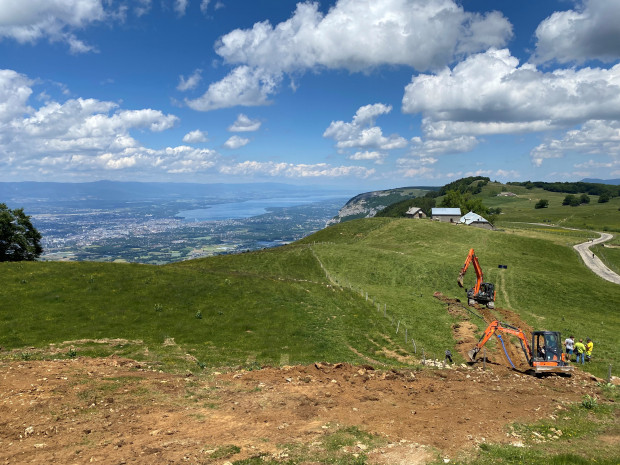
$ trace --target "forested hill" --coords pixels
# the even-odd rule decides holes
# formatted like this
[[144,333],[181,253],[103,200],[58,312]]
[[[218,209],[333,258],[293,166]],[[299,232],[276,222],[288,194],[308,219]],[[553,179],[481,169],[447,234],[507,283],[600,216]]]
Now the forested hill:
[[601,195],[605,193],[612,197],[616,197],[620,196],[620,185],[585,182],[546,182],[538,181],[534,182],[530,181],[524,182],[508,182],[507,185],[521,186],[530,189],[535,187],[552,192],[558,192],[571,194],[584,193],[590,195]]
[[330,225],[361,218],[368,218],[373,217],[380,211],[393,204],[404,200],[422,197],[431,192],[436,192],[440,187],[428,186],[416,186],[412,187],[406,187],[362,193],[352,198],[343,206],[335,217],[329,221],[327,225]]

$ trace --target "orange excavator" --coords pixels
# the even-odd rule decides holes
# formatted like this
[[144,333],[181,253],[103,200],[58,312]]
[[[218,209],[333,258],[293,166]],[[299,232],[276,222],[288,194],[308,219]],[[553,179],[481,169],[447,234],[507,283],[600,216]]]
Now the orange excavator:
[[515,367],[507,353],[504,341],[499,333],[505,333],[514,336],[518,338],[528,363],[533,369],[536,376],[540,376],[545,373],[558,373],[570,375],[574,369],[566,360],[562,349],[560,333],[551,331],[534,331],[532,334],[532,341],[530,346],[524,333],[521,329],[496,320],[491,322],[474,348],[467,353],[472,362],[475,362],[476,356],[489,339],[494,335],[499,339],[503,348],[507,358],[514,369]]
[[474,306],[476,302],[484,305],[493,310],[496,293],[494,284],[483,282],[483,273],[473,248],[469,252],[465,262],[460,272],[457,280],[460,287],[464,287],[463,280],[465,274],[470,264],[473,264],[476,275],[476,285],[467,291],[468,301],[468,306]]

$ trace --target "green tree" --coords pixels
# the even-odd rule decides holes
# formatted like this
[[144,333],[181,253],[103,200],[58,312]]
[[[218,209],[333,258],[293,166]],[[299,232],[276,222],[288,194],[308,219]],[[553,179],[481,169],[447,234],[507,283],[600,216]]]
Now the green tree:
[[604,192],[599,196],[598,203],[604,203],[609,202],[610,198],[610,194],[608,192]]
[[29,216],[24,213],[23,209],[9,209],[6,204],[0,202],[0,262],[13,261],[34,260],[40,256],[43,250],[40,244],[41,235],[32,224]]
[[547,208],[549,204],[549,201],[545,199],[540,199],[535,205],[535,207],[536,209]]
[[577,206],[579,206],[581,202],[580,203],[580,198],[572,194],[568,194],[564,199],[562,205]]
[[441,202],[440,207],[447,208],[460,208],[462,213],[464,209],[464,196],[457,190],[448,190],[444,196]]
[[462,213],[471,211],[485,217],[490,216],[489,208],[483,204],[482,198],[478,197],[474,197],[469,193],[465,193],[463,194],[457,190],[449,190],[444,196],[441,202],[441,207],[450,208],[460,208]]
[[580,197],[579,198],[580,204],[586,204],[590,203],[590,198],[586,193],[582,193]]

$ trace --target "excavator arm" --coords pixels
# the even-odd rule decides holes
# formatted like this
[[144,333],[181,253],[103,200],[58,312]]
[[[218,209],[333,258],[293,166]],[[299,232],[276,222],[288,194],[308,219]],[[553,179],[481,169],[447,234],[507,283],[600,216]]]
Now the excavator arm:
[[460,287],[464,287],[463,281],[465,273],[466,273],[470,265],[473,264],[476,275],[476,283],[473,289],[475,294],[479,292],[481,284],[483,280],[483,274],[477,258],[475,254],[473,247],[469,252],[465,262],[460,272],[457,280]]
[[477,354],[493,335],[494,335],[498,332],[503,332],[517,337],[520,341],[522,349],[527,360],[530,365],[532,360],[531,350],[528,344],[527,339],[522,330],[518,328],[496,320],[489,324],[479,341],[474,348],[468,352],[468,355],[472,361],[475,361]]
[[481,304],[485,304],[490,308],[494,308],[494,303],[496,294],[494,285],[491,283],[487,283],[483,282],[483,273],[473,248],[469,250],[468,255],[464,264],[460,271],[457,281],[460,287],[464,287],[463,280],[466,273],[470,265],[473,265],[476,275],[476,282],[474,286],[467,291],[468,301],[469,305],[472,306],[477,302]]

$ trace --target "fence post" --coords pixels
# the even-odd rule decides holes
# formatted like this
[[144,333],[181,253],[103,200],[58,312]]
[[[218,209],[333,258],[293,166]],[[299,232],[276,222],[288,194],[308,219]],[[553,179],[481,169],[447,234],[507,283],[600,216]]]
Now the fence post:
[[487,361],[486,352],[486,346],[483,350],[483,369],[486,370],[486,359]]
[[396,333],[397,334],[398,334],[400,323],[400,319],[397,324]]
[[425,351],[426,350],[422,349],[422,364],[425,365]]
[[417,354],[417,347],[414,339],[412,339],[412,344],[414,348],[414,354]]
[[405,343],[409,342],[408,341],[408,331],[406,327],[405,329]]
[[609,364],[608,371],[607,383],[610,384],[611,382],[612,365],[613,364]]

